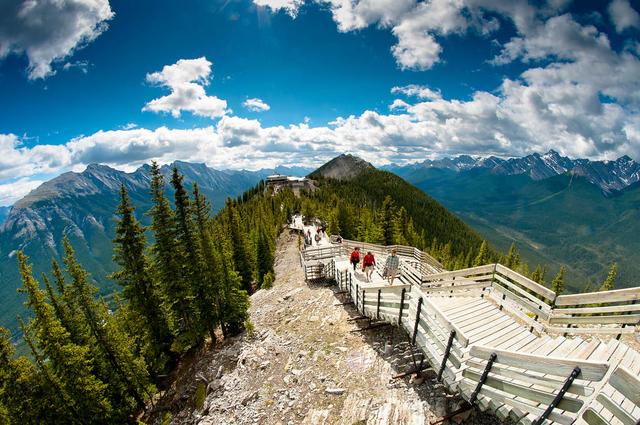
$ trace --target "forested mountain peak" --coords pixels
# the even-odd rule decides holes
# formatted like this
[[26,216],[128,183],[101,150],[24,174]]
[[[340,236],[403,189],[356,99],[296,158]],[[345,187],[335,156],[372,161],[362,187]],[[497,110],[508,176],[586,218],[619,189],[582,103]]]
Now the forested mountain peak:
[[331,178],[339,180],[348,180],[360,174],[364,171],[369,170],[374,168],[372,164],[356,156],[349,154],[341,154],[323,165],[311,174],[310,176],[321,176],[327,178]]

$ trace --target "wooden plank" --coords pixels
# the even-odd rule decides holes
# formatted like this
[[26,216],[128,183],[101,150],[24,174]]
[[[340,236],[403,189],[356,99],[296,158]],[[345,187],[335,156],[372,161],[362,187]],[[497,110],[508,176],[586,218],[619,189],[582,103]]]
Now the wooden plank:
[[[545,376],[535,376],[525,373],[524,369],[510,367],[494,363],[491,370],[492,372],[502,376],[526,383],[549,388],[553,390],[558,390],[563,384],[566,378],[543,375]],[[566,392],[580,396],[584,396],[592,394],[594,390],[588,386],[577,383],[579,381],[574,381],[574,384]],[[469,366],[481,372],[486,365],[486,362],[471,358],[465,363]]]
[[491,347],[472,345],[469,352],[471,356],[488,360],[491,353],[495,352],[499,363],[547,374],[552,374],[558,376],[569,376],[575,366],[579,366],[581,369],[580,379],[595,381],[601,380],[604,376],[609,366],[607,363],[576,359],[568,359],[560,357],[548,356],[541,356],[505,350],[500,350]]
[[[554,389],[547,386],[547,391],[536,389],[529,386],[521,385],[513,381],[510,382],[499,377],[501,376],[493,372],[493,368],[491,373],[489,374],[484,384],[493,388],[512,395],[521,398],[546,405],[550,405],[554,398]],[[582,405],[581,401],[570,396],[564,396],[557,408],[574,413],[578,412]],[[472,380],[478,382],[483,370],[475,370],[467,368],[463,372],[463,376]]]
[[493,273],[494,269],[494,264],[486,265],[452,271],[443,272],[429,275],[424,278],[424,284],[431,282],[439,280],[446,280],[451,278],[460,276],[463,277],[480,274]]
[[526,277],[512,270],[501,264],[496,264],[496,273],[499,273],[513,280],[518,284],[523,286],[541,295],[547,299],[552,302],[556,299],[556,295],[553,291]]
[[599,307],[588,307],[566,308],[555,308],[553,311],[553,315],[558,314],[589,314],[610,313],[614,313],[633,312],[640,311],[640,304],[626,304],[624,305],[605,306]]
[[587,424],[592,425],[609,425],[609,422],[604,419],[599,413],[588,407],[583,413],[582,418]]
[[488,335],[492,333],[498,333],[502,329],[508,326],[513,321],[507,316],[503,314],[500,318],[494,321],[473,329],[463,329],[466,333],[470,340],[475,339],[481,338],[482,335]]
[[[541,415],[544,411],[544,409],[522,402],[496,390],[483,386],[480,392],[480,394],[486,397],[497,400],[513,408],[517,408],[532,415],[537,416]],[[574,418],[561,415],[556,412],[552,412],[549,417],[550,420],[563,425],[569,425],[573,423]],[[464,382],[460,386],[471,386],[465,382]]]
[[626,315],[592,316],[577,316],[573,317],[565,316],[553,316],[549,318],[549,323],[552,324],[636,324],[640,323],[640,315],[636,314],[637,315]]
[[613,415],[625,425],[636,425],[636,420],[627,412],[621,408],[610,398],[606,395],[601,393],[596,398],[597,401],[603,405],[603,407],[613,414]]
[[522,327],[515,322],[511,322],[508,327],[502,329],[499,333],[495,333],[488,336],[473,343],[477,345],[481,344],[484,345],[489,344],[494,345],[498,345],[504,341],[516,335],[522,331]]
[[[496,280],[505,285],[515,294],[521,297],[527,298],[532,304],[536,306],[536,310],[539,307],[540,310],[548,311],[552,308],[548,304],[521,288],[517,285],[513,283],[499,275],[495,275]],[[492,286],[498,285],[495,281]]]
[[[468,345],[468,339],[464,334],[456,325],[449,321],[443,313],[439,310],[435,304],[431,303],[427,297],[424,297],[423,307],[428,311],[433,313],[437,316],[439,321],[449,330],[456,330],[456,338],[464,348]],[[416,291],[418,296],[422,295],[420,291]]]
[[640,405],[640,379],[632,374],[628,369],[622,366],[619,366],[612,375],[609,382],[615,389],[636,405]]
[[640,287],[635,287],[633,288],[623,289],[599,292],[584,293],[578,294],[558,296],[554,304],[558,306],[571,305],[581,305],[599,303],[626,302],[640,299]]
[[547,327],[546,329],[548,332],[559,333],[575,334],[600,335],[605,334],[609,335],[624,334],[633,334],[635,331],[634,327],[629,327],[623,328],[619,327],[611,328],[574,328],[552,327]]
[[[519,296],[508,289],[495,283],[492,286],[490,295],[498,304],[504,304],[503,299],[495,294],[497,293],[504,294],[506,298],[525,308],[528,311],[546,320],[549,316],[550,312],[550,308],[546,308],[543,306],[535,304],[528,300]],[[534,318],[528,318],[532,320]]]

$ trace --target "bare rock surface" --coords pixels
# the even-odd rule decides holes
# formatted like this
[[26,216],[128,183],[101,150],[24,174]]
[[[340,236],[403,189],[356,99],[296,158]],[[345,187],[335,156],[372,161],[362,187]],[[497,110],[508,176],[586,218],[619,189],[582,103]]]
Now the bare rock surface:
[[[351,306],[336,306],[341,300],[331,285],[311,285],[305,282],[297,250],[296,236],[284,234],[279,239],[275,266],[276,278],[273,289],[257,291],[252,297],[251,316],[255,331],[224,342],[221,346],[201,354],[167,393],[178,403],[167,408],[171,413],[171,423],[207,425],[231,424],[427,424],[455,409],[460,403],[459,398],[445,393],[430,374],[422,381],[409,378],[392,379],[394,375],[413,369],[421,357],[409,344],[405,333],[391,327],[359,332],[349,332],[367,324],[346,320],[357,315]],[[463,420],[464,424],[497,424],[496,418],[473,411]],[[194,401],[196,384],[206,380],[206,396],[201,407]],[[160,422],[158,418],[147,423]]]

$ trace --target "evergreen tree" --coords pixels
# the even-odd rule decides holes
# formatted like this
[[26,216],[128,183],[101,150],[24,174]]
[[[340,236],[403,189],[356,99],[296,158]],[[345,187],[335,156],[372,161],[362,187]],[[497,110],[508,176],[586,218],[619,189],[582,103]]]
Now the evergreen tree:
[[400,207],[393,216],[392,223],[393,243],[399,245],[407,245],[408,243],[407,239],[408,227],[409,221],[407,212],[404,207]]
[[253,269],[247,249],[246,238],[242,228],[241,221],[236,208],[232,201],[228,199],[225,206],[226,224],[226,233],[232,242],[231,248],[232,250],[232,257],[235,268],[240,275],[242,288],[248,293],[252,292],[253,275],[252,271]]
[[39,366],[48,379],[49,384],[58,390],[63,401],[67,407],[70,415],[74,422],[85,423],[91,422],[93,418],[109,418],[113,413],[113,409],[106,395],[106,384],[98,379],[92,372],[93,361],[90,356],[88,347],[77,345],[72,342],[69,334],[56,317],[52,307],[47,303],[45,294],[40,288],[31,271],[31,265],[27,264],[28,259],[21,251],[17,254],[23,285],[22,290],[27,296],[26,306],[33,312],[33,317],[28,327],[24,328],[26,338],[31,342],[29,334],[33,333],[36,342],[31,346],[34,358],[40,359]]
[[551,290],[556,293],[557,296],[561,295],[564,291],[564,281],[565,267],[561,266],[558,273],[557,274],[552,281],[551,286]]
[[617,277],[617,264],[613,263],[611,267],[607,277],[603,283],[600,288],[600,291],[609,291],[613,289],[614,289],[616,277]]
[[248,309],[250,304],[250,300],[247,292],[242,287],[242,279],[234,267],[233,248],[233,243],[228,236],[223,234],[221,226],[217,224],[214,227],[215,240],[217,241],[218,260],[221,264],[221,277],[223,297],[221,308],[221,323],[224,337],[232,336],[242,331],[244,326],[244,322],[248,317]]
[[175,338],[172,345],[172,350],[179,353],[185,352],[198,344],[198,334],[195,328],[194,321],[195,310],[193,306],[193,296],[190,290],[189,283],[183,270],[185,262],[183,253],[177,239],[175,217],[164,194],[164,179],[157,164],[152,161],[151,176],[151,192],[154,204],[148,213],[152,219],[151,229],[156,240],[151,249],[153,256],[152,266],[165,299],[168,301],[169,321]]
[[488,255],[488,246],[486,240],[483,240],[478,253],[474,260],[473,265],[474,267],[486,264],[489,260]]
[[546,268],[542,268],[542,267],[539,263],[536,268],[532,274],[531,277],[532,280],[542,285],[545,285],[545,280],[544,280],[546,272]]
[[327,233],[330,235],[340,235],[342,234],[337,211],[335,208],[330,210],[327,219]]
[[505,266],[512,269],[516,269],[519,266],[520,262],[520,255],[514,241],[511,245],[507,255],[505,258]]
[[134,210],[123,184],[120,193],[121,200],[116,213],[118,217],[116,225],[116,235],[114,241],[114,261],[120,268],[110,276],[123,287],[122,294],[136,313],[140,315],[143,320],[137,323],[148,337],[146,343],[149,349],[146,359],[154,376],[165,371],[171,356],[171,346],[173,339],[170,329],[164,300],[158,284],[151,275],[149,262],[145,252],[147,243],[143,227],[134,215]]
[[97,347],[102,353],[112,372],[108,383],[112,391],[121,387],[118,393],[123,395],[127,394],[132,400],[121,398],[116,400],[120,405],[115,406],[118,412],[128,412],[134,407],[141,408],[145,406],[144,399],[150,385],[148,375],[144,361],[133,353],[130,337],[122,331],[119,324],[115,322],[104,302],[96,299],[97,289],[88,282],[88,274],[82,267],[75,257],[75,252],[66,236],[63,242],[65,255],[64,260],[67,272],[71,278],[71,287],[76,307],[82,312],[92,336],[95,340]]
[[394,234],[393,221],[395,210],[395,204],[391,196],[387,195],[384,200],[380,209],[377,215],[377,223],[380,227],[383,235],[384,235],[384,245],[392,245],[394,242]]
[[212,239],[211,220],[210,215],[211,207],[204,196],[200,193],[198,185],[194,183],[193,190],[194,206],[193,211],[195,230],[199,244],[201,268],[201,280],[195,283],[195,289],[202,328],[208,333],[213,345],[217,340],[215,331],[220,323],[222,304],[222,297],[220,281],[222,280],[221,263]]

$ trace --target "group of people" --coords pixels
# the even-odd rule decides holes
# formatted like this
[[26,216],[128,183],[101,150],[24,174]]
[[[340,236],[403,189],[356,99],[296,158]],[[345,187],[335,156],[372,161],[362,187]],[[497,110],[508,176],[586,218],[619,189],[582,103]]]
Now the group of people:
[[[393,282],[398,272],[400,263],[396,249],[393,248],[390,255],[387,257],[383,272],[383,278],[387,279],[389,285],[393,285]],[[370,282],[376,263],[375,257],[371,251],[368,251],[362,259],[362,271],[364,272],[366,281]],[[353,266],[354,273],[361,260],[361,254],[359,246],[355,248],[350,255],[350,262]]]
[[312,240],[312,235],[310,230],[308,228],[306,233],[305,234],[305,243],[308,247],[309,246],[313,245],[313,240],[315,240],[316,244],[316,245],[320,245],[323,235],[327,235],[326,234],[323,228],[317,226],[316,230],[316,234],[315,234],[313,239]]

